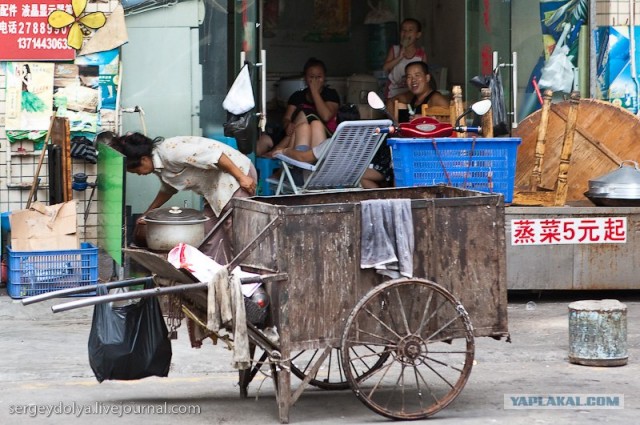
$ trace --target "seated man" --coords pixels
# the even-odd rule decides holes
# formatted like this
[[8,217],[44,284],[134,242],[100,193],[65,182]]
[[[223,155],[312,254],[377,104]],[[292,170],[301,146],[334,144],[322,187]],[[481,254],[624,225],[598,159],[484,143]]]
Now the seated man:
[[[424,62],[412,62],[407,65],[405,69],[407,84],[410,91],[396,96],[390,99],[387,106],[389,110],[394,110],[393,104],[396,100],[409,106],[409,120],[419,115],[423,105],[427,105],[430,107],[438,106],[445,107],[450,107],[450,100],[432,87],[430,74],[428,65]],[[394,117],[399,122],[403,122],[407,121],[407,117]]]

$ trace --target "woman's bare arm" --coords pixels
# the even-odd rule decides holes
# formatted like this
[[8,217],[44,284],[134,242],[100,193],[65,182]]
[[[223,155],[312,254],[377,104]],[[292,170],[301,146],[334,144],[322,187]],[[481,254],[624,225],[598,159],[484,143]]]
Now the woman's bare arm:
[[250,177],[244,174],[241,169],[236,166],[225,154],[222,154],[219,159],[217,165],[221,170],[230,174],[235,178],[243,189],[250,194],[253,195],[256,193],[256,182]]

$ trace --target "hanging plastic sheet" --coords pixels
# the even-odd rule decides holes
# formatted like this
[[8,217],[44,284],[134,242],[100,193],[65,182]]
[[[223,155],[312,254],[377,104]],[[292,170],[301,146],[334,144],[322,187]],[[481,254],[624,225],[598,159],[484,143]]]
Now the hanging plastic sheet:
[[574,66],[572,62],[574,56],[569,54],[570,50],[566,43],[567,36],[571,28],[571,24],[565,23],[560,37],[558,40],[552,53],[546,61],[541,71],[541,76],[539,82],[539,86],[546,89],[568,93],[572,91],[574,83]]
[[223,108],[228,112],[227,122],[224,125],[224,136],[235,138],[238,148],[242,153],[247,154],[253,152],[253,144],[255,128],[252,110],[255,106],[255,102],[249,69],[249,65],[247,62],[242,68],[231,87],[222,104]]

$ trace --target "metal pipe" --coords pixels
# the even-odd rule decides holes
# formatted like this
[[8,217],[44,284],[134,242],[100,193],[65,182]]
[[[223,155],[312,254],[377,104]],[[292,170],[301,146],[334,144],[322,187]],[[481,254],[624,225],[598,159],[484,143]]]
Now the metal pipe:
[[22,305],[28,305],[46,300],[89,292],[95,290],[100,285],[104,286],[108,289],[120,288],[142,284],[153,283],[153,277],[145,277],[143,278],[139,278],[127,280],[110,282],[103,284],[95,284],[72,288],[68,288],[41,294],[22,299]]
[[632,102],[633,113],[637,115],[639,111],[638,106],[639,85],[637,74],[637,69],[635,57],[636,52],[635,37],[635,0],[629,0],[629,11],[630,15],[629,26],[629,39],[630,71],[632,80],[634,83],[634,91],[633,96],[634,102]]
[[517,75],[518,71],[517,66],[517,52],[513,50],[512,55],[512,87],[513,109],[513,115],[512,128],[514,129],[518,127],[517,114],[517,94],[518,94]]
[[131,291],[123,293],[111,294],[104,295],[68,302],[50,307],[54,313],[71,310],[78,308],[111,302],[158,296],[176,293],[180,293],[189,291],[206,289],[209,284],[200,282],[191,284],[184,284],[168,287],[159,287],[137,291]]
[[[259,127],[263,133],[266,129],[267,115],[267,110],[266,103],[267,105],[266,92],[267,86],[266,63],[266,50],[262,49],[261,52],[261,90],[261,114],[259,123]],[[262,4],[262,2],[259,3]]]
[[216,231],[224,224],[224,222],[229,216],[233,211],[233,208],[229,208],[218,220],[218,221],[214,226],[204,237],[199,243],[196,248],[201,248],[211,237],[214,233]]
[[[208,289],[208,283],[200,282],[189,284],[183,284],[167,287],[159,287],[137,291],[132,291],[123,293],[102,295],[84,299],[72,301],[58,305],[52,306],[52,311],[55,313],[74,309],[88,306],[110,302],[142,298],[146,298],[176,293],[180,293],[195,290]],[[256,276],[246,277],[240,279],[241,284],[256,283],[263,282],[263,276],[257,275]],[[287,274],[274,274],[265,276],[266,280],[287,280]],[[145,279],[154,279],[152,278],[142,278]],[[79,288],[70,288],[74,290]]]

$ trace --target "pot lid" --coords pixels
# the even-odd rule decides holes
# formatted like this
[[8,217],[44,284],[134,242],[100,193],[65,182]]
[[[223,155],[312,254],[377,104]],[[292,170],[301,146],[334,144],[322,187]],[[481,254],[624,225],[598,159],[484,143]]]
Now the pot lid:
[[145,220],[152,222],[164,223],[187,224],[203,222],[209,219],[199,210],[187,208],[181,208],[177,206],[173,206],[169,208],[159,208],[149,211],[145,217]]
[[[621,164],[619,168],[605,175],[589,181],[589,194],[592,196],[624,198],[640,198],[640,170],[636,161],[624,160]],[[630,162],[633,166],[625,164]]]

